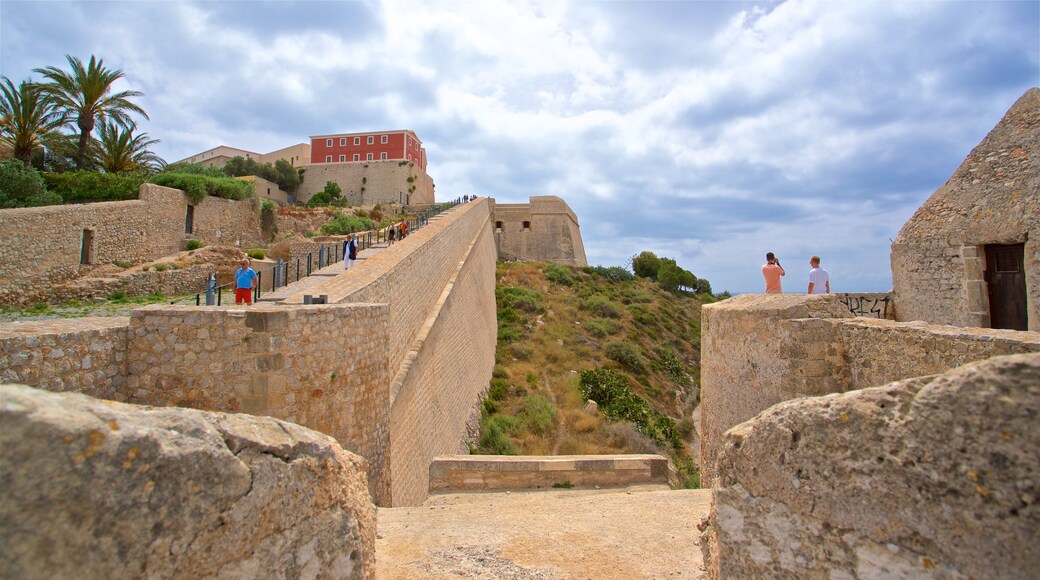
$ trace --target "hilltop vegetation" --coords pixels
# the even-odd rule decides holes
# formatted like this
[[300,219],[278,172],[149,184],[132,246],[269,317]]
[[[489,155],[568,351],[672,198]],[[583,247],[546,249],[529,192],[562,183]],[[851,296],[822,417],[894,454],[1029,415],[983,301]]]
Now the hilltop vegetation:
[[[660,281],[636,276],[622,268],[575,268],[554,264],[500,263],[497,270],[498,340],[496,363],[481,421],[481,437],[474,452],[497,454],[590,454],[659,453],[671,458],[686,485],[695,488],[700,480],[694,463],[696,434],[691,413],[699,401],[700,308],[702,301],[715,301],[710,293],[694,294],[697,283],[666,291]],[[587,399],[597,402],[598,410],[585,409]]]

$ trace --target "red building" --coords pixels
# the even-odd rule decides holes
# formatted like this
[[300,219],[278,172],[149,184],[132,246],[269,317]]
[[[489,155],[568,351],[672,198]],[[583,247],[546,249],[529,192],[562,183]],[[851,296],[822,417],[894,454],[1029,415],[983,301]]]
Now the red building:
[[425,172],[427,163],[426,152],[416,134],[410,130],[390,131],[311,136],[311,164],[357,162],[388,160],[405,160],[414,162]]

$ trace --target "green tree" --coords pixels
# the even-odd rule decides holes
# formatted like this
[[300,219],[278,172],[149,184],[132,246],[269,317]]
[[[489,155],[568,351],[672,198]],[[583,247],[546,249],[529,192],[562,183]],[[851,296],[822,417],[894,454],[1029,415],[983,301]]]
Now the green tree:
[[637,276],[647,278],[656,279],[658,270],[661,265],[661,260],[652,252],[648,251],[644,251],[633,258],[632,262],[633,270]]
[[61,196],[47,191],[43,179],[35,169],[26,165],[21,160],[12,159],[0,162],[0,209],[46,205],[62,204]]
[[290,194],[294,194],[302,180],[299,171],[288,161],[284,159],[279,159],[275,162],[274,167],[276,174],[276,182],[280,188]]
[[666,290],[675,292],[674,291],[678,290],[682,276],[682,271],[674,262],[670,263],[666,263],[661,264],[656,274],[657,280],[659,285]]
[[31,163],[33,152],[42,147],[42,139],[49,133],[54,131],[65,123],[61,113],[53,107],[37,86],[27,81],[22,81],[16,89],[13,83],[6,77],[0,77],[0,134],[3,141],[11,148],[13,157],[20,160],[27,165]]
[[161,169],[164,164],[163,160],[147,148],[152,145],[160,142],[156,139],[149,139],[147,133],[133,134],[136,126],[132,124],[128,127],[123,127],[111,120],[107,120],[98,126],[99,138],[97,144],[97,156],[98,164],[105,172],[116,173],[138,170],[153,172]]
[[67,72],[52,66],[33,70],[49,81],[39,85],[46,97],[63,113],[67,122],[74,121],[79,131],[79,140],[76,160],[78,169],[86,165],[90,136],[97,123],[109,119],[126,128],[133,124],[129,114],[136,113],[148,118],[144,110],[132,102],[131,98],[143,96],[140,91],[123,91],[112,93],[114,83],[125,76],[122,70],[114,70],[104,67],[103,60],[92,55],[86,67],[79,58],[65,55],[71,70]]

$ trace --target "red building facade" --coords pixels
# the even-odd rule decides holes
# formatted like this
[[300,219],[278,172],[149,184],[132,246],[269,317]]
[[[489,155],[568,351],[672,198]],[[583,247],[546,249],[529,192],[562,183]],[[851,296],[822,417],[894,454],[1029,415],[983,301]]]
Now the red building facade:
[[426,152],[416,134],[410,130],[388,131],[311,136],[311,164],[375,161],[386,160],[404,160],[416,163],[422,170],[426,170]]

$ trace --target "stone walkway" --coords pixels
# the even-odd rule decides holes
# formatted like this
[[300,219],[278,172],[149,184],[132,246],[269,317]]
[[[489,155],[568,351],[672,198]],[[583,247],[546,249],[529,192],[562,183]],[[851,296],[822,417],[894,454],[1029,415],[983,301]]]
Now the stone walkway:
[[[303,278],[273,292],[262,293],[258,302],[278,302],[296,294],[315,288],[328,282],[329,277],[338,276],[345,273],[343,260],[313,272],[309,277]],[[359,267],[368,259],[376,255],[387,248],[389,244],[382,242],[358,252],[358,258],[355,267]]]
[[378,509],[377,578],[387,580],[423,578],[552,579],[624,579],[657,578],[695,579],[704,577],[697,524],[709,513],[711,490],[671,490],[664,486],[642,486],[623,489],[533,491],[433,495],[423,506]]

